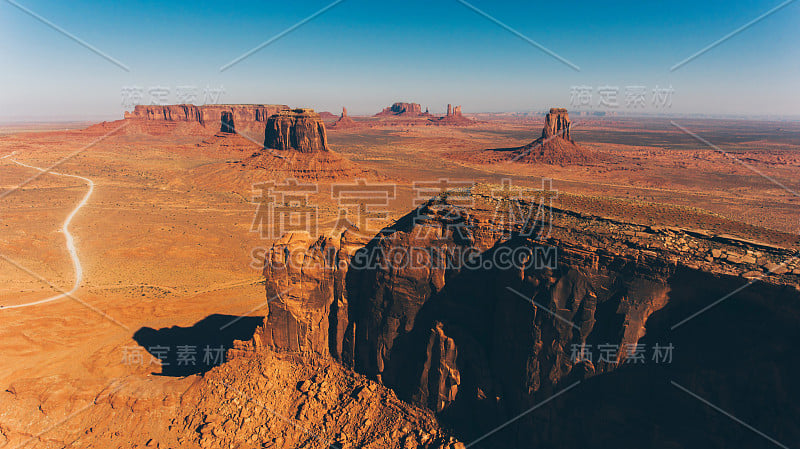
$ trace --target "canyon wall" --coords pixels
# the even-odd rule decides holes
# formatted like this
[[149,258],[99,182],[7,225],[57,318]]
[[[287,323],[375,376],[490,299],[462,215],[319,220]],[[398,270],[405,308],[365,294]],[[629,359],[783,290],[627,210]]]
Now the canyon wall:
[[[705,431],[684,429],[698,421],[722,431],[724,441],[752,438],[716,419],[670,383],[670,379],[702,392],[733,379],[761,382],[766,360],[774,364],[769,375],[776,392],[746,399],[747,406],[774,408],[769,401],[797,410],[799,406],[783,396],[799,388],[791,379],[799,364],[786,356],[790,343],[799,336],[800,300],[797,285],[800,266],[777,266],[792,253],[767,245],[687,231],[626,224],[557,210],[548,225],[497,220],[498,200],[480,195],[478,206],[466,210],[440,201],[430,202],[371,239],[348,232],[337,238],[291,234],[278,241],[268,255],[264,271],[270,312],[249,346],[332,357],[394,389],[401,398],[434,410],[466,442],[579,382],[583,393],[566,393],[547,408],[516,421],[508,430],[486,441],[489,447],[552,445],[561,440],[560,447],[581,447],[588,442],[630,440],[651,448],[654,432],[684,448],[706,442]],[[671,327],[724,295],[743,286],[756,271],[765,283],[749,288],[742,298],[715,309],[675,332]],[[682,345],[673,364],[639,364],[635,348],[644,343]],[[674,415],[661,428],[658,421],[636,428],[637,415],[657,416],[665,410]],[[618,352],[605,358],[580,356],[587,347],[593,352],[601,345],[617,346]],[[797,435],[798,425],[766,413],[784,427],[781,436]],[[625,417],[614,430],[604,427],[602,413]],[[729,360],[710,354],[711,350],[737,357]],[[723,344],[726,339],[735,345],[707,348],[706,343]],[[691,361],[701,363],[702,376],[695,372]],[[736,397],[721,397],[723,404],[735,404]],[[689,407],[694,413],[681,415],[680,407]],[[519,257],[519,264],[498,263]]]

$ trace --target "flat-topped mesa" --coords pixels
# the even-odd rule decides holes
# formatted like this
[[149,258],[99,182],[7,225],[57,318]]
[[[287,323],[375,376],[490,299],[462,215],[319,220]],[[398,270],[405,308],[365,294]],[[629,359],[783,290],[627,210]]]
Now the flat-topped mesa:
[[124,119],[135,119],[159,121],[193,121],[212,126],[220,125],[223,113],[229,113],[234,122],[266,122],[270,116],[282,110],[290,109],[288,105],[240,104],[225,104],[203,105],[182,104],[178,105],[136,105],[132,112],[125,112]]
[[397,102],[390,106],[385,108],[375,116],[421,116],[427,114],[422,112],[421,105],[416,103]]
[[[125,112],[124,116],[125,120],[132,120],[157,126],[160,123],[173,125],[183,123],[189,124],[196,123],[213,132],[234,133],[241,132],[253,139],[261,141],[264,130],[264,125],[269,117],[280,111],[291,109],[286,105],[250,104],[223,104],[203,105],[181,104],[179,105],[137,105],[132,112]],[[159,129],[148,126],[147,130]],[[168,127],[164,129],[172,129]]]
[[551,108],[545,119],[545,123],[542,132],[542,138],[547,139],[554,136],[559,136],[566,140],[572,142],[570,131],[571,124],[567,110],[564,108]]
[[310,153],[318,151],[328,151],[327,140],[325,126],[321,118],[313,109],[300,108],[289,110],[281,111],[269,118],[266,125],[264,147],[279,150],[292,150],[303,153]]

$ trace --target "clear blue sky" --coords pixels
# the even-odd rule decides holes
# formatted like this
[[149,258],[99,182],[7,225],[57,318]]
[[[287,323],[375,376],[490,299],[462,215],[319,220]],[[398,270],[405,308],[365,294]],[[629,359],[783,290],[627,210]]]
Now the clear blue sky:
[[347,0],[221,73],[220,67],[329,4],[331,0],[209,2],[14,0],[131,68],[129,73],[23,12],[5,0],[0,1],[0,120],[41,118],[114,119],[122,116],[122,88],[136,85],[144,90],[144,102],[150,102],[149,88],[169,88],[171,103],[179,86],[196,86],[202,103],[203,88],[224,89],[223,103],[281,103],[337,112],[344,105],[353,113],[373,113],[395,101],[414,101],[441,113],[448,103],[461,104],[465,112],[541,110],[555,105],[572,107],[571,86],[582,85],[594,88],[593,103],[597,103],[599,86],[619,86],[618,102],[622,105],[626,85],[646,86],[649,110],[654,110],[649,99],[653,87],[673,86],[672,113],[769,114],[800,115],[800,1],[794,2],[671,73],[670,67],[782,2],[778,0],[721,1],[515,2],[469,1],[475,6],[580,67],[578,72],[454,0],[386,1]]

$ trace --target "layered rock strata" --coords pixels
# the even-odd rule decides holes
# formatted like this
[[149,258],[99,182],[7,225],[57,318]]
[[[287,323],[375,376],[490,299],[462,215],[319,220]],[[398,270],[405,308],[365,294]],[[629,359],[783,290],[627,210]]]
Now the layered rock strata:
[[304,153],[310,153],[320,151],[328,151],[327,139],[325,126],[320,116],[311,109],[302,108],[278,112],[269,118],[266,125],[264,147],[279,150],[292,150]]
[[[486,443],[491,447],[564,443],[566,447],[580,447],[588,441],[643,442],[660,432],[650,424],[640,427],[618,422],[620,439],[609,438],[600,418],[587,422],[585,417],[605,412],[624,416],[657,415],[665,409],[674,415],[669,421],[677,429],[703,422],[716,429],[729,429],[704,411],[683,422],[686,395],[672,387],[665,373],[699,391],[727,382],[731,373],[756,381],[760,366],[767,361],[773,366],[770,395],[748,397],[748,407],[766,406],[771,400],[798,412],[798,406],[781,398],[793,376],[792,361],[773,357],[788,357],[785,343],[800,336],[795,324],[800,317],[799,266],[791,250],[695,230],[648,227],[554,209],[547,220],[504,218],[509,211],[535,211],[534,204],[472,191],[475,206],[464,210],[441,199],[429,202],[370,240],[347,231],[339,238],[289,234],[274,245],[264,270],[270,312],[253,339],[277,351],[315,354],[335,359],[395,390],[401,398],[430,408],[468,440],[583,382],[584,396],[568,397],[518,421]],[[659,345],[684,345],[682,358],[666,372],[654,364],[639,367],[637,347]],[[680,332],[671,332],[688,317],[756,277],[763,279],[759,287],[750,287],[741,298],[702,315]],[[716,350],[735,353],[748,364],[731,364],[708,355],[691,343],[714,342],[722,337],[735,341],[736,347]],[[670,430],[665,438],[691,445],[704,440],[703,431]],[[723,432],[722,441],[745,438],[739,428]],[[798,426],[777,415],[770,415],[793,433]],[[653,400],[636,405],[642,393],[658,391]],[[601,358],[596,351],[602,346],[618,348]],[[696,363],[707,371],[702,378],[693,377]],[[616,403],[601,402],[602,395],[616,395]],[[579,422],[583,433],[572,432],[570,423]],[[753,312],[769,321],[748,321]],[[590,411],[580,404],[591,396]],[[769,337],[756,337],[752,333],[772,332]],[[744,324],[746,333],[735,330]]]
[[199,105],[184,104],[180,105],[137,105],[132,112],[125,112],[124,118],[140,125],[146,125],[143,129],[150,132],[167,131],[171,130],[177,125],[199,125],[198,130],[207,129],[210,133],[219,131],[229,133],[238,132],[256,141],[263,142],[265,125],[269,117],[283,110],[290,110],[289,106],[283,105]]

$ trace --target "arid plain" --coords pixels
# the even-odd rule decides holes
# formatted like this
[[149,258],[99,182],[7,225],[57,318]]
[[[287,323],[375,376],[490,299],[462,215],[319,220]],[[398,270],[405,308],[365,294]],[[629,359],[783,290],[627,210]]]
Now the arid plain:
[[[334,119],[326,119],[328,144],[336,159],[300,167],[263,151],[263,135],[235,134],[179,122],[162,123],[128,119],[65,130],[10,129],[0,135],[0,188],[0,257],[0,447],[191,447],[327,447],[335,442],[344,447],[403,447],[405,435],[416,426],[427,430],[414,444],[454,448],[429,411],[401,402],[392,391],[329,360],[299,361],[261,354],[258,366],[235,358],[223,366],[181,370],[175,359],[168,367],[154,361],[147,342],[198,345],[197,362],[204,358],[203,346],[233,347],[233,340],[249,340],[268,312],[262,258],[280,237],[278,230],[254,227],[259,208],[255,184],[292,178],[317,187],[308,200],[318,207],[316,234],[332,233],[343,205],[329,194],[336,185],[362,179],[374,185],[393,186],[396,192],[365,233],[375,233],[399,220],[420,203],[416,187],[421,182],[449,181],[541,189],[543,177],[552,180],[555,207],[593,217],[645,226],[700,230],[709,235],[726,235],[795,252],[800,250],[800,125],[794,122],[572,116],[571,138],[594,156],[587,162],[561,164],[492,159],[487,151],[521,147],[541,136],[545,116],[467,114],[474,122],[440,125],[382,117],[353,117],[354,126],[332,126]],[[90,188],[84,180],[59,174],[81,176],[94,182],[92,195],[70,223],[84,276],[74,295],[43,304],[14,308],[71,290],[75,272],[61,226]],[[254,385],[261,386],[257,410],[235,426],[265,425],[238,438],[224,417],[228,404]],[[349,418],[326,427],[327,418],[296,406],[311,394],[302,383],[313,376],[315,385],[326,381],[329,388],[317,394],[327,410]],[[378,398],[364,403],[358,400],[363,393]],[[44,174],[22,164],[41,168],[56,167]],[[143,360],[131,363],[132,353],[143,353]],[[351,406],[340,397],[357,397]],[[787,268],[800,274],[794,261]]]

